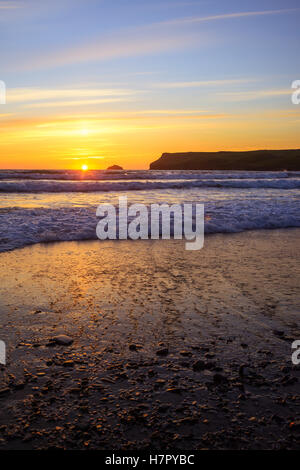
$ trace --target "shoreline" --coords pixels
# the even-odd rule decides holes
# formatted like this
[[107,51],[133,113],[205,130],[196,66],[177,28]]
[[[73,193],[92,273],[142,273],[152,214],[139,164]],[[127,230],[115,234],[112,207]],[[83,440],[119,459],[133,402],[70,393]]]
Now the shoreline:
[[[0,255],[17,251],[25,249],[29,249],[37,245],[43,246],[54,245],[64,243],[92,243],[96,242],[105,243],[111,242],[115,243],[132,242],[137,243],[146,241],[147,242],[156,241],[156,242],[160,241],[164,242],[175,241],[172,237],[170,240],[164,240],[160,238],[159,240],[153,240],[150,238],[147,240],[132,240],[128,238],[127,240],[101,240],[97,238],[90,238],[92,239],[66,240],[54,240],[34,242],[27,244],[23,246],[18,246],[14,248],[7,249],[2,251],[0,249]],[[256,228],[246,229],[241,231],[231,232],[212,232],[204,233],[204,244],[206,237],[223,236],[233,236],[242,234],[246,233],[269,232],[274,232],[272,231],[280,232],[299,230],[300,232],[300,227],[296,226],[288,226],[290,227],[270,228]],[[182,242],[183,244],[187,241],[183,235]]]
[[[299,448],[299,428],[290,425],[300,417],[297,395],[300,368],[291,363],[291,342],[300,338],[298,306],[300,228],[291,228],[211,235],[204,240],[204,248],[195,253],[184,250],[184,240],[53,242],[33,245],[0,254],[3,282],[0,288],[1,338],[7,343],[8,357],[7,366],[0,366],[0,449],[64,448],[71,449],[112,449],[127,450],[156,449],[264,449]],[[72,338],[73,343],[67,346],[50,343],[51,338],[63,334]]]

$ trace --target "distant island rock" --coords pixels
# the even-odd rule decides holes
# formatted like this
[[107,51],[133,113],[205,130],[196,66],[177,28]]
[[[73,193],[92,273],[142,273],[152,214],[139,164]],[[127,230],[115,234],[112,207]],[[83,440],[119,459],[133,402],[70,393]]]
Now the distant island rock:
[[114,165],[110,166],[106,169],[109,170],[123,170],[123,168],[121,166],[117,165]]
[[261,171],[276,171],[285,170],[300,171],[300,149],[291,149],[289,150],[266,150],[242,151],[197,152],[171,153],[163,153],[160,158],[150,164],[150,170],[228,170]]

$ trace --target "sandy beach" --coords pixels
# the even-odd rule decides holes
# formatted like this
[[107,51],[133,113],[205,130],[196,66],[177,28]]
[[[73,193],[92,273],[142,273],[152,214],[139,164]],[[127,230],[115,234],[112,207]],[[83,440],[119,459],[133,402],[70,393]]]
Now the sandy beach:
[[[7,365],[0,368],[0,449],[117,449],[122,450],[157,449],[299,449],[300,426],[299,389],[300,367],[291,363],[292,341],[300,339],[299,316],[299,296],[300,270],[299,265],[300,229],[252,231],[236,234],[206,236],[204,248],[197,252],[185,251],[183,241],[101,241],[39,244],[0,254],[2,280],[0,290],[0,338],[7,345]],[[68,345],[57,344],[52,338],[65,334],[74,341]]]

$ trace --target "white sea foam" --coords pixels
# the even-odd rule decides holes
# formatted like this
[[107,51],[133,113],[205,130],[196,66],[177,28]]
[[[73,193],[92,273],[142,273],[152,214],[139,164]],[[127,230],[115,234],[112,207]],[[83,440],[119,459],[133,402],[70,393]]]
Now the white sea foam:
[[[25,209],[21,208],[1,209],[0,214],[0,252],[40,242],[96,239],[96,227],[98,220],[95,214],[95,208],[88,208],[72,208],[50,209],[41,208],[35,209]],[[210,203],[205,205],[206,212],[205,233],[229,232],[236,232],[253,229],[267,229],[293,227],[300,227],[300,219],[297,205],[293,202],[275,205],[257,200],[255,205],[248,201],[237,203],[230,201],[222,204]]]
[[43,180],[33,181],[19,181],[0,181],[0,192],[10,193],[11,192],[30,193],[49,192],[47,193],[60,192],[91,192],[124,191],[137,191],[146,190],[169,189],[208,188],[258,188],[287,189],[300,188],[300,178],[263,178],[259,179],[247,178],[239,179],[235,178],[225,179],[218,178],[194,179],[182,179],[172,180],[170,179],[153,181],[149,180],[137,181],[133,180],[117,181],[59,181],[55,180],[47,181]]
[[24,178],[24,172],[1,172],[0,178],[6,173],[6,179],[0,180],[0,252],[40,242],[96,239],[96,228],[98,220],[96,216],[96,208],[100,202],[114,202],[122,193],[128,195],[129,203],[140,202],[147,204],[165,202],[170,204],[190,202],[205,203],[205,233],[228,232],[236,232],[254,229],[268,229],[292,227],[300,227],[299,205],[300,195],[300,172],[165,172],[140,171],[132,172],[121,172],[103,177],[104,172],[97,172],[97,178],[102,175],[100,180],[79,181],[74,178],[74,172],[38,173],[27,172],[28,178]]
[[300,172],[294,171],[230,171],[194,170],[137,170],[110,171],[108,170],[91,170],[87,172],[83,172],[79,170],[0,170],[0,180],[7,180],[11,179],[18,180],[65,180],[69,181],[76,180],[80,181],[89,180],[99,181],[110,180],[132,180],[181,179],[273,179],[295,177],[300,177]]

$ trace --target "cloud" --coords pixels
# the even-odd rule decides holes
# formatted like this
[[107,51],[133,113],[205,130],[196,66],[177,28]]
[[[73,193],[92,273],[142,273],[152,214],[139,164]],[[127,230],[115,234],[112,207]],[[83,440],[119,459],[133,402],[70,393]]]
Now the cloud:
[[[115,119],[121,119],[128,120],[126,119],[145,118],[154,117],[162,119],[178,118],[187,119],[215,119],[227,117],[227,114],[221,113],[210,113],[206,111],[202,110],[175,109],[147,109],[145,110],[137,111],[129,113],[124,113],[122,118],[120,114]],[[107,119],[106,115],[103,119]]]
[[265,111],[264,113],[267,117],[272,118],[296,118],[294,117],[299,118],[300,116],[300,110],[282,109],[276,110],[272,109],[271,111]]
[[136,91],[124,89],[86,89],[82,88],[68,89],[53,89],[31,88],[16,88],[7,90],[7,103],[17,103],[58,99],[75,98],[82,98],[103,96],[122,96],[135,94]]
[[78,106],[82,106],[100,104],[108,103],[123,102],[133,101],[133,98],[124,98],[118,97],[120,98],[110,98],[96,99],[84,100],[62,101],[57,101],[38,103],[33,103],[25,105],[24,106],[24,107],[29,108],[54,108],[59,107]]
[[217,80],[197,81],[175,82],[163,82],[152,85],[156,88],[165,88],[169,89],[174,88],[190,88],[197,87],[218,86],[242,84],[256,81],[256,79],[233,79]]
[[182,18],[161,22],[158,24],[165,25],[179,25],[197,23],[214,21],[219,20],[234,19],[239,18],[259,16],[273,15],[291,13],[298,11],[300,11],[300,8],[293,8],[291,9],[265,10],[266,11],[256,11],[240,12],[224,14],[207,16],[203,17],[190,17]]
[[[147,128],[156,126],[159,128],[167,123],[176,122],[186,122],[189,120],[195,120],[209,121],[217,119],[224,119],[232,117],[232,115],[223,113],[212,113],[203,110],[173,109],[174,110],[162,109],[158,110],[148,109],[144,110],[117,112],[88,113],[67,115],[60,115],[48,117],[42,116],[21,117],[17,118],[7,116],[7,119],[1,120],[1,127],[0,131],[20,129],[29,129],[37,131],[41,130],[75,134],[79,134],[86,130],[92,134],[99,131],[110,129],[122,128],[127,129],[142,128],[142,122]],[[138,127],[131,127],[136,124]]]
[[140,29],[108,37],[103,37],[93,42],[65,50],[61,52],[57,52],[41,57],[36,58],[31,63],[27,62],[26,68],[49,68],[69,65],[75,63],[110,60],[111,59],[166,52],[170,50],[180,50],[192,45],[196,42],[196,37],[200,36],[190,32],[181,33],[164,31],[159,27],[160,31],[154,31],[146,27],[144,31]]
[[291,89],[275,89],[271,90],[267,89],[265,90],[254,90],[248,91],[230,92],[226,92],[216,93],[216,95],[220,96],[230,101],[246,101],[274,97],[280,96],[291,95]]
[[239,12],[216,15],[179,18],[160,22],[153,23],[101,36],[94,40],[61,50],[43,54],[25,61],[19,61],[16,67],[28,70],[66,66],[71,64],[98,61],[102,61],[125,57],[138,56],[161,53],[172,50],[179,51],[196,45],[200,47],[213,40],[213,36],[207,32],[203,33],[198,30],[191,31],[190,25],[207,22],[250,17],[284,14],[300,11],[299,7],[292,9],[288,9],[257,11]]
[[26,58],[20,58],[17,63],[13,65],[14,69],[23,70],[45,69],[56,67],[64,67],[68,65],[79,63],[104,61],[113,59],[148,55],[162,53],[173,50],[177,52],[196,45],[204,46],[212,40],[207,32],[205,35],[198,31],[193,31],[189,28],[183,28],[180,30],[171,26],[170,27],[157,23],[151,23],[142,26],[126,28],[101,35],[93,40],[88,40],[85,42],[80,42],[76,45],[47,52]]
[[177,118],[188,119],[212,119],[228,117],[228,114],[220,113],[212,113],[202,110],[193,110],[175,109],[171,110],[167,109],[153,110],[145,110],[118,112],[110,112],[89,114],[85,114],[77,116],[63,116],[55,118],[54,122],[52,121],[37,125],[40,127],[51,127],[56,126],[60,123],[84,122],[96,124],[102,121],[123,121],[134,120],[138,121],[142,120],[165,119]]
[[197,114],[207,112],[203,110],[196,110],[176,109],[144,109],[146,110],[141,110],[133,112],[133,114],[137,115],[142,114],[149,115],[167,115],[171,114],[175,115],[190,114]]
[[87,160],[91,159],[100,160],[106,158],[103,156],[89,156],[83,155],[79,157],[64,157],[60,159],[63,160]]
[[8,1],[0,1],[0,9],[14,9],[19,8],[23,6],[20,2]]

